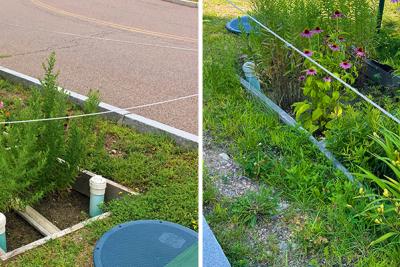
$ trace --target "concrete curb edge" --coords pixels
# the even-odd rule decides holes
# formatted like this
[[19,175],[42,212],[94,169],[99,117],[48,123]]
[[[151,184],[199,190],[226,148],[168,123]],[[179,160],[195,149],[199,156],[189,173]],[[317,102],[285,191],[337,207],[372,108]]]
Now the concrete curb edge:
[[[102,102],[99,105],[100,111],[114,111],[103,115],[107,119],[115,121],[135,129],[136,130],[143,133],[152,133],[165,134],[173,139],[180,145],[189,148],[198,148],[198,136],[156,121],[119,108],[109,104]],[[25,85],[29,87],[41,87],[41,82],[37,79],[10,69],[0,66],[0,77],[7,80]],[[87,97],[78,93],[68,90],[60,88],[60,90],[64,90],[69,96],[71,101],[76,104],[81,105],[86,101]]]

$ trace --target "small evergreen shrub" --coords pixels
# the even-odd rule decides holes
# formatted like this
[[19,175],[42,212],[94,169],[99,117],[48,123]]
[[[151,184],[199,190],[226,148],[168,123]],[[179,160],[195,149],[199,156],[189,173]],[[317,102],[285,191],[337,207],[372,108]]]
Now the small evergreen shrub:
[[[38,201],[48,193],[69,188],[73,183],[78,173],[78,167],[83,159],[92,139],[91,133],[93,132],[96,118],[91,117],[66,120],[56,120],[16,124],[6,124],[0,126],[0,211],[6,211],[13,208],[18,209]],[[27,101],[14,103],[13,112],[7,111],[7,107],[3,105],[0,120],[7,121],[12,121],[38,119],[67,116],[72,114],[68,105],[68,97],[66,93],[58,90],[57,79],[58,74],[54,73],[55,59],[54,52],[43,66],[45,73],[42,83],[42,90],[32,90],[32,95]],[[97,94],[92,92],[83,110],[88,113],[96,110],[99,103]]]

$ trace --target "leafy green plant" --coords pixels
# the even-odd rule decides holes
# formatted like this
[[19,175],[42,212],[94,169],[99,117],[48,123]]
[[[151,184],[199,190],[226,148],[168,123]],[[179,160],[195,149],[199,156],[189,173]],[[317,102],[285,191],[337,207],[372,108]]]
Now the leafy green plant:
[[[375,53],[375,47],[377,0],[333,0],[325,1],[319,0],[315,1],[305,0],[278,0],[274,1],[264,0],[251,0],[252,10],[257,19],[300,49],[311,48],[308,41],[300,37],[299,33],[305,29],[313,29],[318,26],[326,32],[334,32],[338,28],[343,29],[343,34],[348,42],[365,48],[370,54]],[[298,79],[301,74],[302,57],[295,53],[270,34],[263,33],[251,35],[243,52],[255,62],[257,74],[267,95],[283,108],[288,109],[295,102],[304,100]],[[338,10],[345,16],[339,20],[332,20],[332,15]],[[323,41],[322,37],[318,40]]]
[[[89,137],[94,128],[95,118],[87,119],[79,119],[68,121],[60,120],[15,124],[6,124],[0,127],[2,134],[0,138],[0,184],[2,189],[0,195],[0,210],[7,210],[11,208],[19,208],[37,201],[43,197],[48,192],[65,189],[71,186],[78,172],[78,167],[85,156],[89,145]],[[59,90],[57,83],[57,74],[54,73],[55,57],[53,52],[44,66],[45,74],[42,82],[42,90],[32,90],[32,96],[24,103],[17,101],[14,105],[13,112],[6,111],[5,121],[30,120],[65,116],[69,114],[68,97],[66,93]],[[85,112],[92,112],[96,110],[99,102],[96,94],[91,93],[89,100],[85,104]],[[1,107],[6,110],[6,106]]]
[[358,166],[369,168],[373,168],[374,171],[379,171],[378,163],[371,153],[379,153],[381,150],[371,138],[369,138],[373,133],[379,131],[381,123],[384,121],[380,111],[369,106],[357,104],[353,106],[349,105],[345,107],[343,116],[335,119],[329,131],[326,131],[325,139],[326,147],[336,155],[341,162],[345,164],[350,170],[356,170]]
[[[394,174],[389,167],[383,162],[376,158],[374,155],[384,153],[382,147],[370,137],[375,132],[379,132],[382,125],[392,131],[397,129],[396,124],[389,118],[385,116],[378,110],[367,104],[360,103],[346,106],[343,112],[343,116],[338,118],[333,121],[329,130],[325,132],[325,142],[328,149],[333,152],[338,159],[351,171],[358,171],[358,166],[362,167],[371,171],[379,176],[390,176]],[[400,115],[397,102],[389,100],[382,102],[382,106],[396,116]]]
[[255,226],[258,220],[259,219],[264,216],[271,216],[276,214],[277,210],[278,203],[276,197],[273,196],[272,190],[264,187],[260,187],[259,192],[255,192],[251,191],[247,193],[243,196],[238,198],[232,205],[231,210],[232,215],[237,217],[238,221],[246,225]]
[[393,242],[399,242],[400,238],[400,136],[393,132],[383,128],[381,132],[383,136],[382,137],[375,133],[372,139],[381,146],[385,152],[385,156],[380,156],[375,154],[375,157],[386,164],[394,173],[393,177],[386,176],[382,177],[377,176],[370,171],[360,167],[362,173],[358,174],[359,177],[369,180],[381,190],[376,193],[365,194],[364,189],[360,189],[360,193],[361,197],[370,199],[370,202],[361,214],[365,216],[379,226],[381,230],[386,233],[377,239],[370,244],[372,246],[385,241],[389,239]]
[[[304,127],[311,132],[319,131],[322,132],[331,127],[331,121],[342,116],[344,104],[354,98],[354,94],[340,83],[324,73],[320,75],[312,62],[304,61],[305,74],[299,77],[300,80],[304,80],[303,91],[306,100],[299,102],[293,104],[296,115],[296,119],[301,121]],[[341,79],[350,84],[354,84],[358,74],[357,66],[361,66],[361,59],[365,57],[365,53],[364,49],[360,47],[351,53],[347,52],[352,50],[344,37],[346,33],[341,30],[339,26],[339,20],[342,20],[345,15],[336,10],[332,19],[337,21],[337,26],[334,32],[321,38],[321,35],[324,30],[317,26],[314,30],[305,29],[301,34],[304,39],[308,39],[309,47],[303,53],[312,58],[328,69]]]

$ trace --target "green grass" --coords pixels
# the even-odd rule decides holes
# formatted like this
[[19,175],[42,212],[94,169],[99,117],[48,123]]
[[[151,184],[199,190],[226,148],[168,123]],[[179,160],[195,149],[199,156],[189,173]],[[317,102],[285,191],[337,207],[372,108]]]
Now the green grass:
[[[303,255],[307,256],[315,267],[323,258],[326,266],[340,265],[346,262],[358,266],[400,266],[398,256],[399,246],[369,248],[368,244],[379,236],[378,230],[371,224],[356,215],[363,210],[365,203],[353,199],[357,194],[357,187],[348,181],[309,141],[306,136],[300,134],[297,130],[281,124],[276,116],[267,112],[262,106],[248,96],[241,87],[237,77],[239,67],[236,61],[240,55],[240,49],[244,44],[242,39],[225,31],[224,26],[228,19],[236,16],[224,1],[210,0],[205,2],[204,27],[204,122],[205,132],[211,135],[216,142],[226,147],[249,176],[263,184],[274,187],[285,198],[291,202],[292,208],[297,210],[306,219],[299,225],[292,223],[298,245],[299,258]],[[213,186],[210,178],[205,177],[205,201],[211,226],[233,266],[254,266],[266,264],[280,266],[286,266],[285,255],[269,255],[246,240],[243,233],[251,230],[244,224],[231,219],[229,213],[232,203],[219,197]],[[295,215],[289,213],[287,219],[295,221]]]
[[385,63],[395,68],[395,73],[400,75],[400,10],[397,9],[400,8],[399,5],[391,3],[390,1],[386,1],[386,3],[383,18],[382,29],[379,35],[380,45],[378,49],[378,58]]
[[[89,156],[82,168],[104,176],[140,192],[138,196],[130,196],[110,203],[104,208],[112,212],[112,216],[104,221],[96,222],[84,229],[63,238],[59,239],[19,256],[3,265],[8,266],[92,266],[92,252],[95,244],[102,234],[117,224],[131,220],[150,219],[166,220],[178,223],[197,230],[198,224],[198,204],[197,151],[181,148],[172,140],[166,136],[151,134],[142,134],[130,128],[121,126],[105,120],[99,119],[97,126],[97,136],[105,136],[104,143],[99,144],[99,149],[88,150]],[[29,94],[29,90],[20,86],[12,84],[0,79],[0,100],[11,105],[16,98],[25,99]]]

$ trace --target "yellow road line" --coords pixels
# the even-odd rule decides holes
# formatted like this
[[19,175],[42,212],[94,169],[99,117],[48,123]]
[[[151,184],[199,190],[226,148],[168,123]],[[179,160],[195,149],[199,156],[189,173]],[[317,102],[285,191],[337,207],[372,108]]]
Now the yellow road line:
[[196,39],[192,38],[163,33],[159,32],[151,31],[119,24],[114,23],[107,21],[96,19],[66,11],[49,5],[38,0],[30,0],[35,5],[53,12],[62,15],[67,16],[94,23],[122,30],[154,36],[162,38],[165,38],[177,40],[185,42],[189,42],[196,43],[197,41]]

